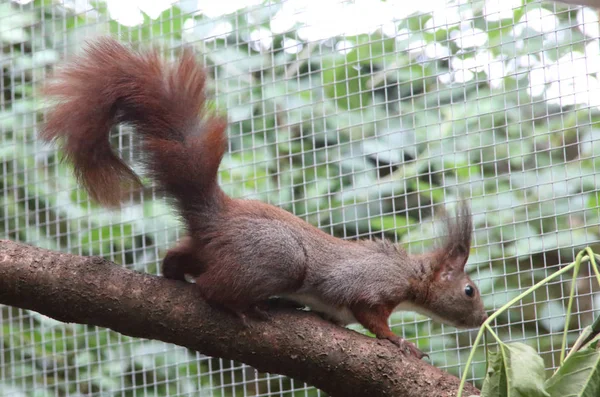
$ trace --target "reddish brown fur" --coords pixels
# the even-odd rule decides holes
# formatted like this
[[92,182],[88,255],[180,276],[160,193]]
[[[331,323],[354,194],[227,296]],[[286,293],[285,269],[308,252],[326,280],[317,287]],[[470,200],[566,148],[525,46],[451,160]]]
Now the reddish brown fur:
[[[63,152],[67,160],[71,161],[78,177],[93,199],[106,206],[117,206],[123,198],[126,187],[140,184],[139,178],[113,151],[108,140],[111,127],[119,123],[131,123],[141,134],[143,149],[149,155],[146,161],[149,171],[162,187],[176,197],[183,211],[191,210],[198,205],[215,203],[200,203],[198,199],[213,197],[206,192],[216,191],[216,173],[226,146],[226,120],[216,117],[204,117],[205,109],[204,83],[207,75],[199,68],[191,51],[185,49],[177,64],[167,65],[156,52],[135,53],[113,39],[103,39],[88,48],[85,54],[57,73],[56,78],[44,88],[45,94],[59,100],[50,113],[41,137],[46,140],[63,139]],[[212,147],[200,157],[194,156],[202,147]]]
[[413,355],[421,356],[417,349],[392,333],[387,324],[389,314],[400,304],[457,326],[477,326],[486,318],[479,294],[465,298],[464,287],[473,283],[463,271],[470,249],[471,224],[469,210],[465,205],[457,222],[448,221],[449,236],[445,245],[433,253],[417,256],[408,255],[403,249],[386,241],[368,241],[350,242],[332,237],[285,211],[258,201],[229,199],[217,185],[217,173],[226,145],[226,120],[207,113],[205,106],[205,71],[196,62],[191,51],[185,51],[175,64],[167,64],[155,52],[141,53],[132,51],[112,39],[103,39],[90,46],[85,54],[60,71],[46,89],[48,95],[58,100],[48,115],[47,125],[40,135],[44,140],[61,140],[64,154],[74,165],[76,174],[93,199],[105,205],[115,206],[120,203],[128,186],[141,184],[138,177],[112,150],[108,138],[111,127],[120,123],[131,124],[139,140],[149,174],[175,203],[186,224],[189,235],[168,252],[163,262],[164,277],[183,281],[187,275],[193,276],[205,300],[242,314],[267,298],[280,296],[311,307],[340,324],[359,321],[377,335],[409,349]]
[[435,266],[436,276],[440,276],[440,274],[446,267],[444,265],[450,261],[456,266],[464,267],[469,257],[470,252],[473,225],[469,206],[464,201],[459,204],[456,218],[445,217],[445,225],[447,237],[443,246],[434,252],[434,261],[438,264]]

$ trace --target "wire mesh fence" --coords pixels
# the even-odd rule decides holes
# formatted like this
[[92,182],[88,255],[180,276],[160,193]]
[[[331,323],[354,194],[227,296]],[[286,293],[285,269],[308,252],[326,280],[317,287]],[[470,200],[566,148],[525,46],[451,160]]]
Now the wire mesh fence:
[[[475,227],[472,253],[467,267],[478,285],[490,311],[565,264],[572,262],[579,249],[600,242],[600,198],[596,168],[600,152],[600,28],[596,9],[524,0],[455,1],[435,0],[419,2],[363,0],[245,1],[97,1],[1,0],[0,5],[0,88],[1,236],[5,238],[82,255],[100,255],[129,268],[159,274],[161,256],[181,235],[181,226],[167,202],[150,187],[134,194],[122,210],[109,212],[93,204],[76,183],[69,166],[60,162],[55,149],[36,140],[47,107],[38,90],[54,66],[83,47],[84,41],[107,33],[134,45],[158,47],[171,57],[184,45],[190,46],[209,69],[216,109],[228,112],[230,144],[221,168],[220,183],[231,196],[259,199],[280,206],[331,234],[348,239],[384,237],[404,244],[414,253],[429,249],[438,235],[434,216],[464,197],[470,199]],[[132,339],[101,328],[61,323],[34,313],[1,306],[0,396],[314,396],[325,395],[309,385],[275,374],[260,373],[250,367],[159,342]],[[525,341],[541,353],[548,371],[557,366],[569,282],[563,280],[548,285],[498,319],[494,327],[504,340]],[[475,334],[436,323],[413,313],[395,313],[391,319],[393,330],[428,352],[434,365],[460,375]],[[600,296],[588,272],[578,279],[572,336],[592,321]],[[123,127],[112,136],[123,157],[136,164],[132,135]],[[478,354],[468,379],[479,382],[485,374],[484,352]]]

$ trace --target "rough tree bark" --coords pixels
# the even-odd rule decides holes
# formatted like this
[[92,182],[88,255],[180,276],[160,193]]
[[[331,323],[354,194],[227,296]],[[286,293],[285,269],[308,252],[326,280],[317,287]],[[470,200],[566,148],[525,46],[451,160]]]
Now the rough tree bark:
[[[127,270],[98,257],[84,257],[50,251],[0,239],[0,304],[33,310],[58,320],[106,327],[126,335],[169,342],[206,354],[244,362],[262,371],[284,374],[313,385],[334,396],[455,396],[460,380],[423,361],[405,357],[390,342],[377,340],[331,324],[312,314],[286,310],[277,310],[270,321],[252,321],[250,328],[246,328],[233,316],[212,308],[200,299],[193,285]],[[478,390],[471,385],[467,385],[464,395],[479,394]]]

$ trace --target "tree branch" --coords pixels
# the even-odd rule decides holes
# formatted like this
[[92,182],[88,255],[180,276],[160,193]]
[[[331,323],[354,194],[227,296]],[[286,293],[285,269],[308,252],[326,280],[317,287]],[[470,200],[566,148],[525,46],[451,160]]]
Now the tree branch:
[[[84,257],[50,251],[0,239],[0,303],[38,312],[58,320],[106,327],[129,336],[158,340],[184,346],[208,355],[244,362],[262,371],[283,374],[306,382],[336,396],[454,396],[459,384],[458,379],[421,360],[404,357],[389,341],[380,341],[331,324],[313,314],[287,310],[277,310],[270,321],[252,321],[252,327],[246,328],[232,315],[212,308],[199,298],[198,291],[193,285],[127,270],[98,257]],[[467,385],[464,395],[479,394],[473,386]]]

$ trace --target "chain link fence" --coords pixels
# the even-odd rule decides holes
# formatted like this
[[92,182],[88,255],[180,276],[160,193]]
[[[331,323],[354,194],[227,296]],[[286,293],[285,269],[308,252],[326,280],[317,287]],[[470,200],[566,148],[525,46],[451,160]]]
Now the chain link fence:
[[[120,211],[109,212],[91,203],[76,183],[69,166],[60,162],[55,149],[36,140],[46,106],[38,90],[55,65],[82,48],[84,41],[107,33],[134,45],[159,47],[169,57],[188,44],[209,68],[216,107],[228,113],[230,145],[221,168],[220,181],[228,195],[258,199],[280,206],[331,234],[348,239],[384,237],[405,244],[413,254],[430,248],[437,234],[434,219],[444,206],[451,208],[460,196],[470,199],[474,216],[474,246],[467,268],[480,287],[488,311],[498,307],[573,259],[583,246],[597,247],[600,240],[600,179],[596,176],[600,158],[600,54],[598,12],[591,8],[524,0],[455,1],[301,0],[273,1],[176,1],[0,0],[0,237],[82,255],[100,255],[128,268],[158,274],[162,255],[180,237],[181,227],[168,203],[149,186]],[[134,339],[97,327],[61,323],[32,312],[0,306],[0,396],[317,396],[325,394],[301,382],[159,342]],[[549,371],[557,366],[569,285],[566,279],[549,284],[496,320],[495,329],[504,340],[522,341],[539,350]],[[475,333],[444,326],[412,313],[395,313],[391,319],[393,330],[428,352],[434,365],[460,375]],[[586,270],[578,280],[571,337],[589,323],[600,306],[598,289]],[[115,130],[114,141],[125,158],[136,163],[129,129]],[[485,355],[480,351],[468,379],[479,383],[485,374]]]

